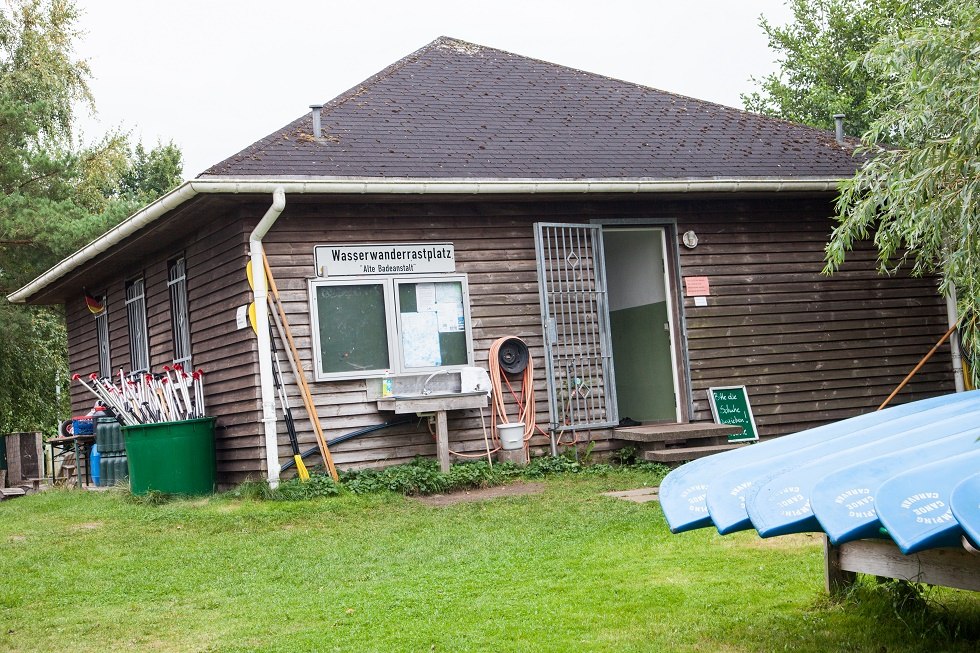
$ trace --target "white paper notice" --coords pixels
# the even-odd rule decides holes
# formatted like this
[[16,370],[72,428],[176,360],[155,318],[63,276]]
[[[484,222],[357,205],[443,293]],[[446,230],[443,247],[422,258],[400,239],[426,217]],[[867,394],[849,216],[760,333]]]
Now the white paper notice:
[[401,314],[403,332],[402,338],[405,367],[433,367],[441,365],[441,357],[438,324],[438,317],[435,311],[413,313],[405,313]]
[[436,283],[436,310],[438,314],[439,331],[443,333],[460,332],[465,331],[465,320],[463,306],[462,286],[457,282]]
[[247,312],[248,306],[241,306],[237,308],[236,319],[236,323],[237,329],[242,329],[248,326]]
[[460,282],[446,282],[437,284],[436,291],[436,296],[438,303],[457,303],[462,305],[462,288]]
[[461,305],[453,304],[442,303],[437,304],[438,326],[439,332],[443,333],[458,332],[464,331],[465,327],[463,309]]
[[703,296],[694,296],[694,302],[695,306],[700,307],[707,307],[707,297]]
[[421,313],[435,310],[436,298],[436,288],[435,283],[418,283],[416,286],[416,296],[417,310]]

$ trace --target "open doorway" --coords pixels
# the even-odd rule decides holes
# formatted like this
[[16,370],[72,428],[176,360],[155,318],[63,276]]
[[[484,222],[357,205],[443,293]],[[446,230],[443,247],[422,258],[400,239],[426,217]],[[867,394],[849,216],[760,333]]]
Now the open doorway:
[[616,394],[619,416],[641,422],[680,421],[677,385],[677,367],[673,337],[674,331],[672,298],[668,281],[665,232],[663,228],[652,227],[634,228],[607,228],[603,228],[603,243],[607,277],[608,301]]

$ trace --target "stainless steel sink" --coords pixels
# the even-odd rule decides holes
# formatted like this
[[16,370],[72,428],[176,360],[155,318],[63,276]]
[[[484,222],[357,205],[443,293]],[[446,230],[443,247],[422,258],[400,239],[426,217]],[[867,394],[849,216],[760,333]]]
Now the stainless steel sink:
[[403,394],[379,398],[377,402],[378,409],[384,411],[393,411],[397,414],[416,413],[426,413],[439,411],[458,410],[486,407],[488,403],[488,398],[486,392],[442,392],[436,391],[428,394]]
[[393,399],[397,401],[425,399],[432,399],[448,397],[461,397],[486,396],[486,392],[479,391],[473,392],[434,391],[426,394],[400,394],[389,397],[386,399]]

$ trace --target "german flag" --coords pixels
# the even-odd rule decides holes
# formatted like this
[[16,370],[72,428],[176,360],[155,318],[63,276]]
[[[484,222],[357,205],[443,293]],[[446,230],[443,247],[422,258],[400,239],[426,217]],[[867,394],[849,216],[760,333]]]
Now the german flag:
[[91,294],[88,290],[83,288],[86,305],[93,315],[99,315],[104,312],[105,308],[104,299],[97,298]]

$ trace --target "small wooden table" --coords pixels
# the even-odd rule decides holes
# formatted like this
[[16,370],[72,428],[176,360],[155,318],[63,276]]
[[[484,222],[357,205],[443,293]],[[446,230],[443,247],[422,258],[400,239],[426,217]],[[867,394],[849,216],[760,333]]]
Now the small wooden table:
[[[84,463],[86,483],[91,483],[91,472],[88,455],[92,445],[97,441],[94,434],[50,438],[46,443],[51,449],[51,480],[53,485],[55,481],[55,457],[63,457],[71,447],[75,456],[77,484],[79,488],[83,488],[82,475],[82,467]],[[56,449],[61,451],[56,454]]]
[[436,426],[437,456],[441,472],[446,473],[450,468],[450,457],[448,441],[447,411],[488,407],[488,395],[484,392],[473,392],[471,393],[460,393],[402,396],[383,397],[377,401],[378,409],[382,411],[393,411],[397,414],[434,414]]

